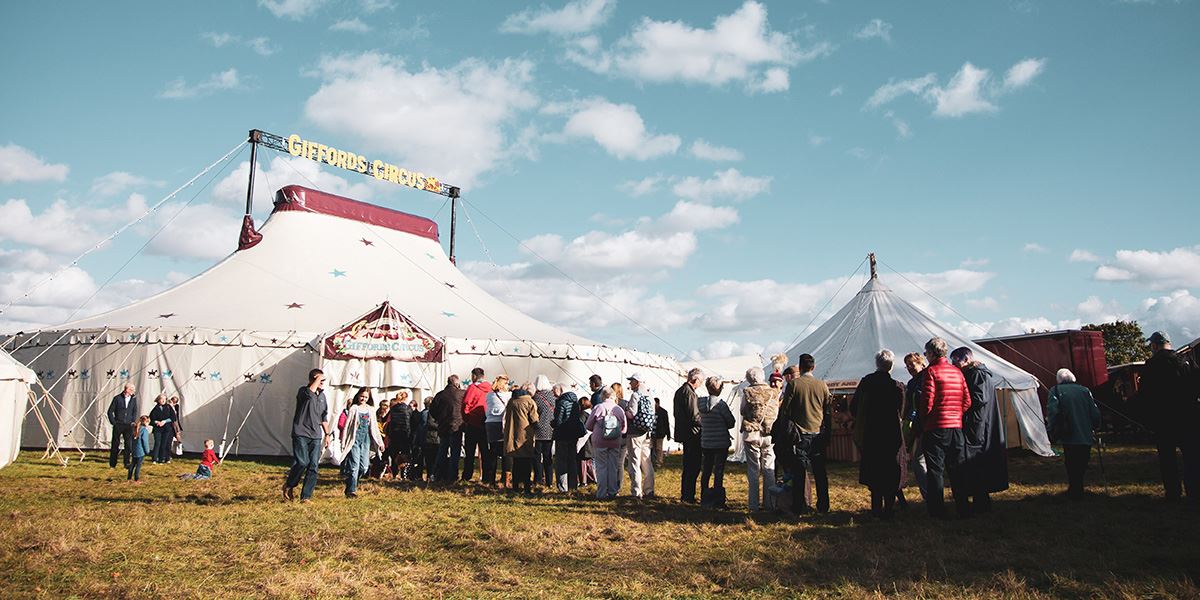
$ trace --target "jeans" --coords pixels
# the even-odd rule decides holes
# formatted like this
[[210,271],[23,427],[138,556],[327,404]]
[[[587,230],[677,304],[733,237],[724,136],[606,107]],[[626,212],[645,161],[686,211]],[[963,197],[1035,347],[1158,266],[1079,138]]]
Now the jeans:
[[552,485],[553,474],[554,470],[553,463],[553,440],[535,440],[535,455],[533,459],[533,466],[534,482],[539,485],[546,486]]
[[664,442],[665,438],[652,438],[651,449],[653,467],[660,468],[663,466],[664,454]]
[[462,481],[471,481],[474,475],[475,465],[475,459],[477,448],[481,460],[483,473],[482,480],[486,481],[495,477],[495,457],[488,443],[485,428],[468,426],[464,428],[465,450],[463,457],[463,467],[461,477]]
[[534,459],[533,457],[517,457],[512,457],[513,469],[513,489],[528,494],[532,492],[531,475]]
[[579,485],[580,468],[575,448],[576,444],[575,440],[555,440],[554,445],[555,464],[557,475],[558,490],[562,492],[574,491]]
[[[1183,439],[1177,435],[1167,435],[1159,434],[1156,444],[1165,496],[1168,500],[1179,500],[1185,491],[1189,501],[1200,503],[1200,446],[1195,440]],[[1178,455],[1182,455],[1183,464],[1182,487]]]
[[422,458],[427,479],[432,482],[436,477],[439,453],[438,453],[440,445],[436,443],[424,443],[422,446]]
[[[748,487],[748,510],[752,512],[759,510],[760,506],[767,509],[773,508],[773,501],[767,489],[775,483],[775,456],[770,435],[763,436],[761,432],[746,432],[743,437],[743,444],[746,460]],[[762,481],[760,486],[760,477]]]
[[928,501],[927,492],[927,468],[921,443],[919,441],[914,445],[915,449],[911,457],[909,465],[909,470],[913,475],[922,499]]
[[925,496],[930,515],[938,518],[946,516],[944,500],[945,475],[949,475],[952,492],[954,496],[957,511],[960,516],[970,515],[970,507],[960,472],[960,467],[963,461],[964,439],[961,429],[935,429],[925,432],[922,437],[922,446],[927,468],[927,485]]
[[1084,495],[1084,477],[1089,463],[1091,446],[1087,445],[1064,445],[1064,460],[1068,478],[1068,487],[1067,496],[1072,499],[1081,499]]
[[[723,477],[725,465],[728,454],[728,448],[720,449],[702,449],[701,495],[702,499],[710,503],[714,502],[712,491],[723,488]],[[713,479],[713,486],[709,487],[710,475]]]
[[806,486],[805,479],[806,473],[811,472],[816,490],[816,511],[827,512],[830,507],[828,484],[825,460],[825,437],[820,433],[801,433],[793,455],[793,467],[792,510],[797,513],[809,510],[804,496]]
[[453,482],[458,471],[458,464],[462,450],[463,436],[462,430],[439,436],[440,443],[438,447],[434,478],[439,481],[448,483]]
[[621,470],[620,465],[620,447],[616,448],[593,448],[593,460],[597,485],[596,498],[601,499],[608,499],[616,497],[620,487]]
[[132,458],[127,468],[128,474],[127,479],[129,480],[140,481],[140,474],[142,465],[144,460],[144,456],[140,456],[138,457]]
[[153,460],[157,463],[164,463],[170,460],[170,446],[174,436],[174,431],[172,426],[154,427],[154,437]]
[[367,427],[359,426],[356,430],[355,438],[351,443],[353,444],[347,456],[344,470],[346,478],[345,489],[345,494],[349,495],[357,493],[359,478],[368,473],[370,455],[371,433]]
[[[122,454],[123,464],[126,467],[130,466],[130,455],[133,442],[133,424],[117,423],[112,425],[112,438],[110,448],[110,469],[115,467],[118,454]],[[122,443],[124,449],[122,453]]]
[[319,463],[323,449],[323,440],[319,438],[314,438],[292,435],[293,463],[286,478],[285,487],[291,489],[300,483],[302,476],[304,481],[301,495],[302,500],[311,498],[317,481]]
[[488,485],[494,485],[496,481],[496,461],[500,461],[500,482],[503,483],[512,468],[512,458],[504,454],[504,446],[503,423],[499,422],[489,422],[484,425],[491,458],[484,467],[483,482]]
[[682,460],[681,501],[696,503],[696,483],[701,470],[702,454],[698,438],[683,442]]
[[625,468],[630,478],[630,494],[634,497],[641,497],[654,494],[654,468],[652,463],[650,439],[649,434],[643,434],[639,436],[629,436],[624,440],[625,460]]

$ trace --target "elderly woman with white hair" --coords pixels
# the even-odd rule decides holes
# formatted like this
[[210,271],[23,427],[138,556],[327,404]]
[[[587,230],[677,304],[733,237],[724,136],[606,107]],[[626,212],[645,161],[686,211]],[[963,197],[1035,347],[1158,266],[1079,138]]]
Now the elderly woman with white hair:
[[766,383],[764,371],[761,367],[754,367],[746,371],[745,376],[748,387],[744,389],[741,409],[742,421],[741,432],[746,461],[748,485],[748,510],[752,512],[773,508],[773,500],[768,490],[775,482],[775,456],[772,445],[771,428],[778,416],[781,390]]
[[876,371],[862,378],[858,384],[849,408],[855,416],[855,440],[861,451],[859,482],[869,487],[871,499],[871,511],[876,516],[889,519],[894,515],[894,506],[901,475],[899,452],[902,444],[901,417],[905,391],[904,385],[890,376],[896,355],[891,350],[883,349],[875,355]]
[[1062,444],[1069,483],[1067,497],[1073,500],[1081,500],[1084,495],[1084,476],[1089,462],[1091,446],[1094,440],[1093,433],[1100,425],[1100,413],[1090,391],[1085,387],[1076,383],[1075,375],[1068,369],[1064,368],[1056,372],[1057,384],[1049,391],[1047,409],[1047,430],[1054,441]]

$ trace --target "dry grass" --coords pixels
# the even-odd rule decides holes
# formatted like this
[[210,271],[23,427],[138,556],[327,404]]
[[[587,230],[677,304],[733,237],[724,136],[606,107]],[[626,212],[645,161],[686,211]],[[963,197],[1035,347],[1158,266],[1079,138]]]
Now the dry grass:
[[[1013,489],[998,496],[994,515],[968,521],[936,522],[926,517],[919,501],[892,523],[876,522],[862,514],[868,498],[850,464],[831,468],[833,513],[790,522],[772,516],[750,517],[744,513],[745,471],[731,463],[726,471],[733,511],[706,511],[670,500],[597,502],[585,496],[512,497],[468,485],[438,492],[405,485],[367,484],[356,501],[343,500],[335,469],[325,467],[314,503],[285,505],[277,496],[284,466],[273,462],[230,461],[211,482],[180,482],[175,476],[195,469],[194,459],[147,467],[142,486],[129,485],[97,455],[63,469],[27,453],[0,474],[0,597],[208,598],[263,597],[682,597],[1157,598],[1200,597],[1200,515],[1159,501],[1152,450],[1126,447],[1106,454],[1109,496],[1097,495],[1078,505],[1058,500],[1063,472],[1060,461],[1020,455],[1012,458]],[[678,462],[659,472],[658,493],[678,495]]]

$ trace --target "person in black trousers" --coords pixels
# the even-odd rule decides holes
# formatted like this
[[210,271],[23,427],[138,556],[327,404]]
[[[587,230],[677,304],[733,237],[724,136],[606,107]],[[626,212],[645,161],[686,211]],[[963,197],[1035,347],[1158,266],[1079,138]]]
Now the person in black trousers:
[[174,436],[174,416],[172,408],[167,403],[167,398],[163,393],[155,398],[155,404],[149,415],[153,429],[154,445],[152,454],[154,463],[159,464],[167,464],[170,460],[170,444]]
[[107,418],[112,428],[112,438],[110,448],[110,468],[115,468],[118,454],[121,450],[123,441],[124,449],[122,454],[124,467],[128,467],[130,463],[130,455],[133,442],[134,427],[139,415],[138,404],[135,392],[135,387],[131,384],[127,384],[122,392],[113,398],[106,412]]
[[688,372],[688,379],[675,393],[673,401],[673,409],[675,420],[675,440],[683,446],[683,470],[681,484],[681,501],[696,504],[696,486],[702,464],[702,452],[700,443],[701,427],[697,391],[703,379],[701,369],[695,368]]

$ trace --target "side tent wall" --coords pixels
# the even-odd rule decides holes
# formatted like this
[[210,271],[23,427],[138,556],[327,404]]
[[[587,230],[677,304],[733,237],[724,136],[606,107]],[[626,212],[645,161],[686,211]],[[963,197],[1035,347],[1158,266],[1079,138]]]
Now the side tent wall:
[[25,411],[29,406],[29,386],[26,382],[16,379],[0,380],[0,468],[9,464],[16,458],[21,446],[22,428],[22,420]]
[[997,395],[1005,421],[1007,444],[1009,448],[1022,447],[1042,456],[1054,456],[1043,421],[1040,401],[1036,389],[1017,390],[1002,388],[998,388]]
[[[290,423],[294,409],[295,390],[305,381],[316,355],[305,348],[242,346],[197,344],[113,342],[100,344],[72,344],[53,347],[32,365],[52,394],[61,407],[43,404],[41,411],[62,447],[88,449],[108,449],[112,430],[105,413],[112,397],[120,393],[126,383],[135,385],[141,414],[148,414],[158,394],[179,395],[185,451],[201,452],[205,438],[232,443],[236,428],[246,419],[236,451],[244,454],[282,455],[290,452]],[[36,418],[25,418],[23,444],[28,447],[45,446],[46,439]],[[16,351],[17,360],[31,360],[45,349],[34,347]]]

